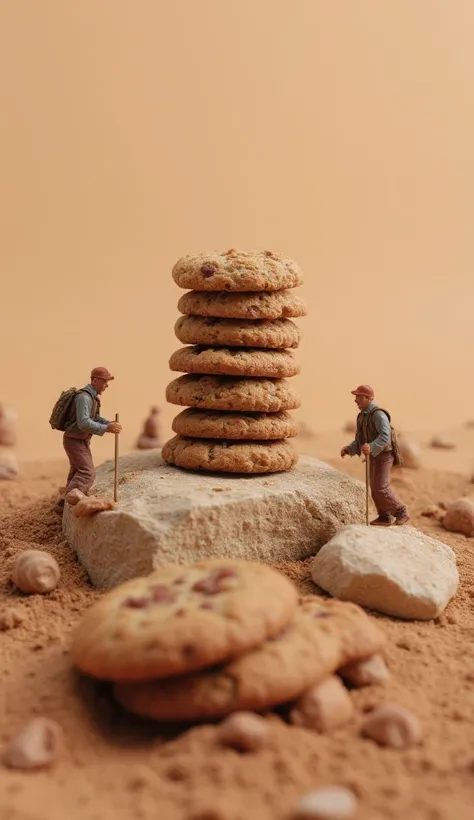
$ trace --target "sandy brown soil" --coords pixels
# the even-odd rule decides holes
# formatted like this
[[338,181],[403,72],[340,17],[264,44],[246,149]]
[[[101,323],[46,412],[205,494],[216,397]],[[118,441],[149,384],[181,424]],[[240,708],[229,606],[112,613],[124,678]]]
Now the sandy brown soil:
[[[399,471],[394,485],[409,506],[414,525],[451,545],[457,553],[461,582],[459,593],[439,620],[427,623],[406,623],[379,616],[378,621],[389,637],[387,657],[392,676],[387,685],[352,691],[357,714],[348,726],[327,737],[287,725],[280,716],[272,715],[273,743],[267,750],[245,755],[216,746],[214,726],[163,728],[125,716],[109,697],[108,687],[79,678],[72,669],[68,650],[70,631],[95,596],[82,569],[62,539],[59,519],[49,510],[56,491],[65,474],[64,462],[24,466],[21,482],[0,484],[1,613],[15,611],[21,623],[0,633],[0,747],[31,717],[44,714],[60,722],[67,739],[67,753],[52,770],[35,773],[14,772],[0,766],[0,820],[110,820],[114,817],[177,820],[271,820],[287,818],[299,796],[321,785],[336,784],[351,787],[361,799],[358,820],[467,820],[474,815],[474,612],[474,540],[448,533],[420,514],[426,504],[474,493],[474,487],[465,476],[439,471]],[[364,709],[389,700],[415,711],[423,723],[424,737],[421,746],[404,751],[382,749],[357,734]],[[8,580],[8,568],[16,553],[27,548],[48,549],[61,565],[62,579],[57,591],[45,596],[25,596],[15,591]],[[314,591],[307,562],[281,566],[304,590]],[[344,460],[341,467],[360,477],[361,462]]]

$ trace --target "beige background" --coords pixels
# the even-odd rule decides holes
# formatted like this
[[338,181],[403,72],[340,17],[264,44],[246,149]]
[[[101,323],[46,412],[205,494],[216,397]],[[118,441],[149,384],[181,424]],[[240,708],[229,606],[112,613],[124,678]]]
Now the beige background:
[[[125,428],[123,446],[130,445],[151,402],[163,402],[168,356],[179,345],[172,334],[179,292],[169,271],[180,254],[214,248],[272,248],[294,257],[305,270],[310,317],[302,321],[304,375],[298,380],[305,399],[301,415],[318,430],[337,428],[353,411],[349,389],[361,381],[369,381],[400,427],[448,427],[474,415],[473,350],[474,241],[472,227],[474,191],[474,10],[470,0],[113,0],[5,0],[0,5],[1,178],[1,244],[0,399],[19,409],[20,456],[52,457],[61,453],[61,436],[48,428],[49,411],[61,388],[86,382],[91,365],[106,364],[117,376],[104,401],[105,416],[119,411]],[[96,443],[97,459],[113,452],[112,436]],[[169,407],[164,412],[167,427],[176,409]]]

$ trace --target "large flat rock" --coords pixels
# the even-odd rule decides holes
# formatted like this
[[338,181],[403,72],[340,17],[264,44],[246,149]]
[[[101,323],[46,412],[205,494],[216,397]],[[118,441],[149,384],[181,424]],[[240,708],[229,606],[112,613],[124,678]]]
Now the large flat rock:
[[[122,456],[119,466],[119,499],[115,510],[100,513],[90,518],[74,518],[66,504],[63,520],[63,531],[68,542],[75,550],[94,584],[101,588],[111,588],[133,577],[146,575],[159,565],[191,562],[217,556],[226,556],[266,563],[301,559],[312,555],[344,525],[363,521],[365,491],[362,483],[311,457],[301,457],[297,466],[288,472],[252,477],[190,472],[165,464],[156,450]],[[91,492],[113,496],[114,462],[109,460],[97,470],[96,482]]]
[[455,554],[449,546],[410,526],[384,528],[359,525],[352,525],[341,529],[318,553],[313,562],[311,572],[314,582],[334,597],[399,618],[421,620],[434,619],[442,613],[458,588],[459,580]]

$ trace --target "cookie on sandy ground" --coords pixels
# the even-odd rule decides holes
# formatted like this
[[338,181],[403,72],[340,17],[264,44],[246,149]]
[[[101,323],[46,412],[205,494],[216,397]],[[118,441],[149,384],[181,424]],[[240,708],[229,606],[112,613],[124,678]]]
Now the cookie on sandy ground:
[[119,684],[114,687],[114,696],[126,709],[139,715],[164,721],[195,720],[220,717],[237,710],[262,710],[294,700],[338,669],[349,655],[358,659],[371,655],[382,647],[385,637],[374,620],[356,605],[305,595],[291,621],[281,634],[261,646],[217,667],[178,678],[140,683]]
[[182,295],[178,302],[178,309],[182,314],[199,316],[242,319],[267,319],[267,320],[307,316],[307,308],[305,302],[291,290],[279,290],[281,291],[251,292],[244,293],[191,291]]
[[301,403],[300,397],[289,382],[284,379],[242,378],[235,378],[228,376],[197,375],[192,374],[179,377],[171,382],[166,389],[166,399],[169,403],[178,405],[212,410],[266,412],[295,409],[299,407]]
[[294,376],[300,374],[301,366],[291,351],[280,349],[274,349],[227,347],[187,346],[174,352],[169,361],[169,367],[173,371],[214,375],[238,375],[254,377],[281,378]]
[[183,411],[174,418],[172,428],[175,433],[181,436],[195,438],[253,440],[285,439],[298,435],[298,424],[288,412],[283,411],[267,413],[220,412],[191,408]]
[[247,651],[280,632],[292,618],[298,603],[297,588],[282,574],[269,566],[253,562],[228,559],[212,559],[189,565],[170,565],[162,567],[148,576],[131,580],[106,594],[86,612],[73,637],[72,654],[75,665],[83,672],[100,679],[117,680],[144,680],[182,674],[209,666]]
[[180,288],[202,291],[273,291],[300,286],[304,280],[300,267],[291,259],[270,251],[247,252],[232,249],[225,252],[217,251],[185,256],[178,260],[172,270],[173,279]]
[[186,344],[234,346],[269,348],[297,348],[302,337],[300,331],[296,324],[289,319],[265,320],[226,319],[211,317],[189,316],[181,316],[175,324],[175,335],[182,342]]
[[164,461],[170,464],[186,469],[219,472],[254,474],[285,471],[290,469],[298,462],[298,455],[290,443],[285,440],[255,441],[238,442],[230,440],[196,439],[176,436],[164,444],[161,454]]

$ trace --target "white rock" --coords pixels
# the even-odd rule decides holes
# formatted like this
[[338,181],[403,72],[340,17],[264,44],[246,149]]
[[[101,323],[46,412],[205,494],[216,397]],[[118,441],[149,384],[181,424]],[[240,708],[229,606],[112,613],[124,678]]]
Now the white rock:
[[449,546],[411,527],[378,528],[360,525],[351,525],[342,529],[319,551],[313,562],[311,572],[314,582],[335,597],[399,618],[426,620],[437,617],[445,608],[457,590],[459,579],[454,552]]
[[295,817],[299,820],[346,820],[355,816],[357,809],[357,801],[352,791],[343,787],[324,787],[316,790],[307,794],[301,798],[296,808]]
[[[193,473],[165,464],[157,452],[145,451],[123,456],[119,461],[118,502],[115,509],[87,519],[75,518],[66,504],[63,519],[63,532],[97,587],[110,588],[131,578],[148,574],[160,564],[193,562],[215,556],[225,556],[267,562],[302,559],[310,556],[344,525],[364,521],[365,492],[363,484],[314,458],[303,456],[293,470],[268,476],[236,477]],[[112,495],[114,472],[113,460],[99,467],[93,493]]]

